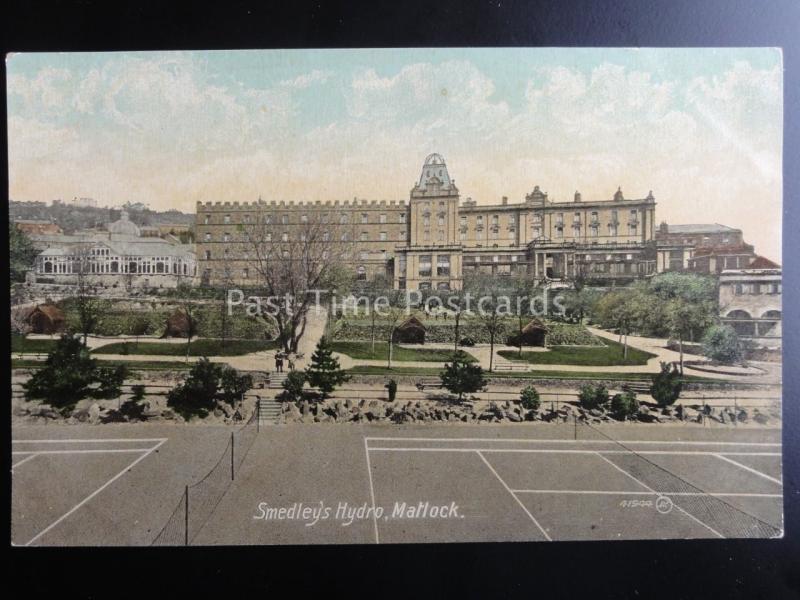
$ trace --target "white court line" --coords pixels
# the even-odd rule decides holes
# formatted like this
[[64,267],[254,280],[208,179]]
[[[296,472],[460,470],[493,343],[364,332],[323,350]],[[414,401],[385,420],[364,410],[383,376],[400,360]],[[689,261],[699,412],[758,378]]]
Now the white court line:
[[513,493],[542,494],[558,494],[581,495],[652,495],[675,496],[704,496],[727,497],[753,497],[776,498],[782,498],[782,494],[756,493],[716,492],[670,492],[661,493],[646,491],[616,491],[594,490],[561,490],[555,489],[551,490],[539,489],[514,489]]
[[679,441],[639,440],[622,440],[618,441],[608,440],[542,439],[518,438],[437,438],[415,437],[367,437],[365,441],[415,441],[446,442],[513,442],[536,443],[561,443],[584,444],[664,444],[687,445],[722,445],[743,446],[780,447],[782,443],[762,442],[737,442],[715,441]]
[[80,502],[74,506],[67,512],[56,520],[26,543],[25,546],[29,546],[64,520],[88,502],[133,467],[160,447],[165,442],[167,438],[162,438],[160,442],[151,448],[144,454],[125,467],[118,473]]
[[[737,461],[731,459],[721,454],[714,454],[714,456],[737,466],[747,471],[780,485],[782,485],[782,481],[741,463]],[[743,455],[738,453],[735,455]],[[726,453],[729,454],[734,454],[732,453]]]
[[[669,494],[663,494],[655,490],[628,472],[617,465],[612,461],[598,452],[595,454],[619,471],[638,483],[646,489],[660,496],[662,495],[669,496]],[[705,527],[719,537],[724,539],[724,536],[710,526],[686,511],[676,504],[672,505],[685,515],[689,517],[696,522]]]
[[103,443],[107,442],[111,443],[122,442],[164,442],[169,438],[92,438],[90,439],[42,439],[36,440],[24,439],[12,440],[12,443],[38,443],[42,444],[49,443],[57,444],[64,443]]
[[30,455],[23,459],[12,465],[12,474],[13,474],[14,467],[15,468],[30,460],[34,458],[39,454],[37,453],[31,453]]
[[[601,452],[610,454],[668,455],[717,456],[717,452],[709,451],[652,450],[648,451],[614,450],[587,450],[565,449],[528,449],[506,448],[447,448],[425,447],[393,447],[368,447],[368,451],[405,452],[443,452],[466,453],[474,452],[497,453],[550,454],[594,454]],[[759,452],[739,452],[735,453],[725,453],[746,456],[781,456],[781,453]]]
[[375,543],[379,545],[379,532],[376,513],[375,515],[375,496],[372,476],[369,451],[365,438],[364,445],[369,479],[372,508],[375,536]]
[[12,451],[12,455],[50,455],[73,454],[97,454],[120,453],[126,453],[147,452],[151,448],[128,448],[124,449],[86,449],[64,450],[54,450],[16,451]]
[[480,451],[476,451],[478,455],[500,482],[503,487],[507,490],[514,499],[538,528],[545,537],[547,541],[552,541],[552,539],[531,513],[529,511],[505,482]]

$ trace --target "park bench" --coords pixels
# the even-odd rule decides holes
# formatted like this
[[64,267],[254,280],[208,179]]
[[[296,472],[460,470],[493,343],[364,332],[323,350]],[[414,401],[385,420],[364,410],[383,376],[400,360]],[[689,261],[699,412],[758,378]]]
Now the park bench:
[[415,383],[416,388],[421,392],[428,388],[435,388],[442,389],[443,385],[441,379],[437,377],[425,377],[427,378],[422,378]]

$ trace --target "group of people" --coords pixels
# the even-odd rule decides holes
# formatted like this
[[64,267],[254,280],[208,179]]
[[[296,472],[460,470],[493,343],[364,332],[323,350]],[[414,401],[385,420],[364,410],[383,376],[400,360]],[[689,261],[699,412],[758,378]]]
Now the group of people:
[[288,371],[295,371],[295,360],[302,356],[294,353],[278,352],[275,355],[275,362],[276,372],[284,372],[284,361],[288,362]]

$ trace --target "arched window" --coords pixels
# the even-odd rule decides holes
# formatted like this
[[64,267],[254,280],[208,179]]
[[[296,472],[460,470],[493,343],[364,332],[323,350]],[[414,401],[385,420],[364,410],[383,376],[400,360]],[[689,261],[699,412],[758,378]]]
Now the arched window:
[[363,266],[358,266],[357,269],[357,280],[366,280],[366,268]]
[[130,263],[129,261],[128,272],[131,273],[137,273],[138,271],[136,262],[131,261]]
[[165,266],[163,262],[157,262],[156,265],[156,273],[164,273],[165,269]]
[[44,272],[47,273],[52,273],[53,271],[53,263],[49,261],[48,261],[44,263]]
[[726,319],[739,336],[751,336],[755,335],[755,322],[753,321],[751,315],[746,311],[738,309],[730,311],[727,315]]
[[112,261],[110,264],[110,272],[113,273],[118,273],[119,271],[119,263],[116,261]]

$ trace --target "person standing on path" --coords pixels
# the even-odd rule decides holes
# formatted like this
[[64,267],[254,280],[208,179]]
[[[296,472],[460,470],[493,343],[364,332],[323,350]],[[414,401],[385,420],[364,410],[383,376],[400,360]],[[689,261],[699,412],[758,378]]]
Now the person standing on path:
[[283,372],[283,358],[282,354],[278,353],[275,357],[276,372],[281,373]]

